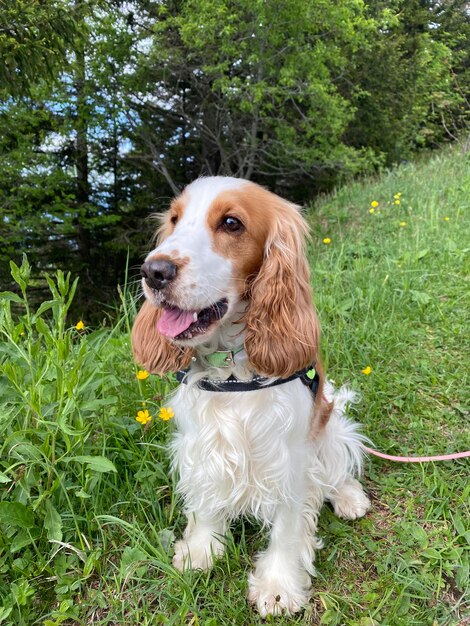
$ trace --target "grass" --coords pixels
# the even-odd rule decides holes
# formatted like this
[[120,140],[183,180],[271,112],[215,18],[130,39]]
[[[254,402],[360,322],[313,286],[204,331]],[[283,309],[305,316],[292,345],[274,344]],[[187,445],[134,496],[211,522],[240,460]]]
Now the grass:
[[[111,327],[76,330],[73,309],[73,284],[62,274],[49,281],[52,299],[33,312],[27,302],[28,267],[12,268],[23,295],[1,294],[0,328],[0,625],[150,625],[251,626],[262,622],[246,603],[247,579],[253,553],[265,542],[266,534],[250,521],[238,521],[228,537],[228,551],[211,573],[177,573],[171,566],[172,541],[182,530],[184,521],[174,493],[165,448],[173,423],[158,420],[158,411],[174,381],[152,377],[138,382],[130,354],[128,331],[134,311],[124,296],[120,320]],[[323,330],[323,353],[329,376],[339,384],[348,383],[361,393],[362,401],[352,411],[378,449],[394,454],[427,455],[469,449],[468,392],[469,230],[470,160],[455,149],[434,155],[429,161],[405,165],[373,180],[352,184],[319,201],[309,213],[313,234],[310,250],[313,283]],[[468,591],[469,509],[470,482],[466,461],[403,466],[369,458],[363,478],[374,505],[365,519],[352,523],[337,519],[327,506],[322,512],[319,533],[327,544],[318,554],[313,601],[303,615],[273,620],[278,624],[373,626],[461,625],[470,623],[464,595]],[[144,402],[154,419],[144,428],[134,418]],[[373,213],[368,212],[374,200],[380,203]]]

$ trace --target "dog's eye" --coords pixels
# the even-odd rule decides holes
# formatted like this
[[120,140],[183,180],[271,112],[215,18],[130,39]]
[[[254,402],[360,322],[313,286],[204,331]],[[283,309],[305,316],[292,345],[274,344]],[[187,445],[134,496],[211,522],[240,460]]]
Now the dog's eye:
[[176,224],[178,220],[178,216],[175,214],[170,217],[170,221],[173,225],[177,225]]
[[238,218],[231,216],[225,216],[221,223],[221,227],[225,232],[232,233],[238,233],[244,230],[244,226],[242,222]]

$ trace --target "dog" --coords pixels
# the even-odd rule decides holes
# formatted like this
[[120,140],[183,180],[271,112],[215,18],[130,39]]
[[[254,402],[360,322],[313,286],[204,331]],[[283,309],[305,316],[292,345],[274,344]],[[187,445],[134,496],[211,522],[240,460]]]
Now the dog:
[[318,354],[320,330],[312,299],[309,269],[305,253],[308,226],[298,207],[254,183],[230,177],[205,177],[188,185],[163,217],[155,249],[149,253],[141,269],[144,301],[131,332],[135,361],[152,373],[179,372],[180,384],[172,400],[177,428],[171,444],[172,467],[178,476],[177,488],[183,499],[188,522],[182,539],[176,542],[173,563],[177,569],[208,569],[225,550],[224,535],[232,519],[248,514],[270,529],[269,546],[258,555],[249,578],[248,598],[262,617],[299,612],[310,599],[315,550],[322,545],[315,535],[319,512],[324,502],[329,501],[337,515],[350,520],[363,516],[371,505],[355,475],[360,474],[363,452],[359,427],[345,416],[345,407],[355,396],[347,387],[336,390],[325,380]]

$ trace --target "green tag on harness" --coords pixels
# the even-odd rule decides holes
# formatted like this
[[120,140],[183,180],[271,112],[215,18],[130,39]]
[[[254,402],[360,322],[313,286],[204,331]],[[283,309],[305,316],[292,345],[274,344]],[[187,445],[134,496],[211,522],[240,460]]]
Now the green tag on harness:
[[311,380],[312,380],[315,378],[316,372],[315,368],[311,368],[313,369],[308,370],[306,374],[307,377]]
[[233,367],[235,363],[234,362],[234,356],[243,350],[243,346],[235,350],[219,351],[206,355],[205,358],[210,365],[217,368],[226,367]]

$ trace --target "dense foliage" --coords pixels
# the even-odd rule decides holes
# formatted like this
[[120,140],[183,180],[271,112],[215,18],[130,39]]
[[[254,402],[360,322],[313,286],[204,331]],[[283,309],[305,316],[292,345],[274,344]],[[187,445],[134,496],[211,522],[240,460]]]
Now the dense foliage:
[[199,174],[227,174],[251,178],[292,199],[303,202],[350,176],[407,159],[418,149],[434,147],[460,136],[468,128],[470,15],[463,0],[343,0],[277,0],[270,2],[247,0],[124,1],[120,0],[5,0],[0,3],[0,54],[6,61],[0,73],[0,284],[12,288],[7,261],[27,251],[33,267],[33,288],[44,293],[43,271],[63,268],[81,276],[78,301],[87,310],[116,299],[115,284],[123,279],[127,260],[136,266],[148,243],[151,227],[143,218],[166,204],[168,197]]

